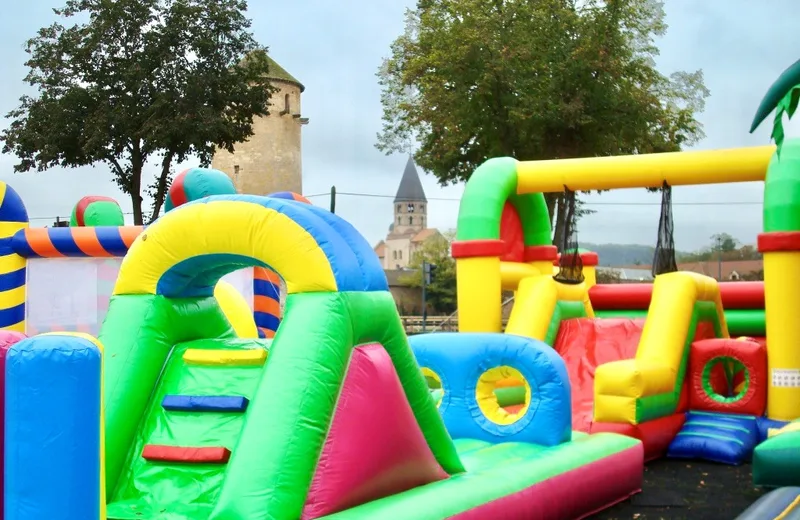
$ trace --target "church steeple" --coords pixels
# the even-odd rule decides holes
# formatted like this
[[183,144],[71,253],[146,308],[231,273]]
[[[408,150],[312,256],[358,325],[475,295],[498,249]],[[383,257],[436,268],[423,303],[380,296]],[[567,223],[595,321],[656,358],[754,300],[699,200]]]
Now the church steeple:
[[415,234],[427,227],[427,201],[421,181],[412,157],[409,157],[394,200],[394,219],[392,230],[392,235],[400,235]]

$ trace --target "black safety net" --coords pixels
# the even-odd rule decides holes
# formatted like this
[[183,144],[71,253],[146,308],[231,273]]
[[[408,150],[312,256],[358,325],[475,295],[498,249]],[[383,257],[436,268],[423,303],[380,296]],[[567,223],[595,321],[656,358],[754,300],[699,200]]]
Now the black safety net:
[[561,244],[557,244],[561,254],[559,260],[559,272],[553,277],[556,281],[567,284],[578,284],[584,281],[583,267],[578,244],[578,232],[577,228],[578,216],[576,205],[576,193],[566,188],[562,201],[565,212],[564,228],[561,237]]
[[677,271],[676,254],[674,242],[674,228],[671,196],[672,190],[670,185],[664,182],[661,191],[662,196],[660,217],[658,229],[658,236],[652,264],[652,274],[654,277],[658,275]]

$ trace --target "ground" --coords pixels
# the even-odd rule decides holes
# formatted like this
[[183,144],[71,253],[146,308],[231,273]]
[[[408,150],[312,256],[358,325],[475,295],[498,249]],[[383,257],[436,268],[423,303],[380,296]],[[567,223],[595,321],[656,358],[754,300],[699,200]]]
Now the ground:
[[647,464],[644,475],[643,492],[616,506],[590,518],[596,520],[733,520],[766,491],[752,485],[751,465],[745,465],[736,467],[703,462],[663,459]]

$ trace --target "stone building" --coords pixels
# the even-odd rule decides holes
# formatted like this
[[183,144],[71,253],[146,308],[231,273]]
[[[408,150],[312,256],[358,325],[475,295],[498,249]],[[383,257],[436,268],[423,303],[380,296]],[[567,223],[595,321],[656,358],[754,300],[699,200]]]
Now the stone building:
[[387,237],[375,246],[375,250],[380,259],[385,270],[398,270],[407,269],[412,259],[413,255],[424,242],[433,238],[443,238],[440,232],[436,229],[427,227],[427,200],[413,159],[409,157],[395,197],[393,202],[394,216]]
[[255,118],[253,125],[254,135],[247,141],[236,145],[233,155],[225,150],[217,151],[212,161],[212,167],[224,172],[232,178],[238,193],[261,195],[282,191],[291,191],[302,195],[301,129],[309,120],[301,116],[301,95],[305,88],[301,83],[276,62],[269,57],[269,77],[278,90],[271,95],[269,116]]

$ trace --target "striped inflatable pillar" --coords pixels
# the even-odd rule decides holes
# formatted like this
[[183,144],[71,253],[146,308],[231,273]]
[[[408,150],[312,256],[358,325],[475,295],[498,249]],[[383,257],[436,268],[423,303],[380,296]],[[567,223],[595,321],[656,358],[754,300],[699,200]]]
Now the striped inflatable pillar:
[[9,348],[5,357],[5,398],[4,419],[5,423],[4,520],[96,520],[106,518],[105,511],[102,397],[102,350],[98,340],[88,335],[77,333],[49,333],[20,341]]
[[255,267],[253,276],[254,312],[254,319],[259,332],[259,337],[268,338],[273,338],[278,328],[282,317],[281,302],[281,277],[269,268]]
[[17,232],[28,227],[29,223],[27,212],[22,200],[14,190],[4,182],[0,182],[0,330],[8,330],[25,333],[26,270],[26,259],[15,252],[12,243],[12,239]]

